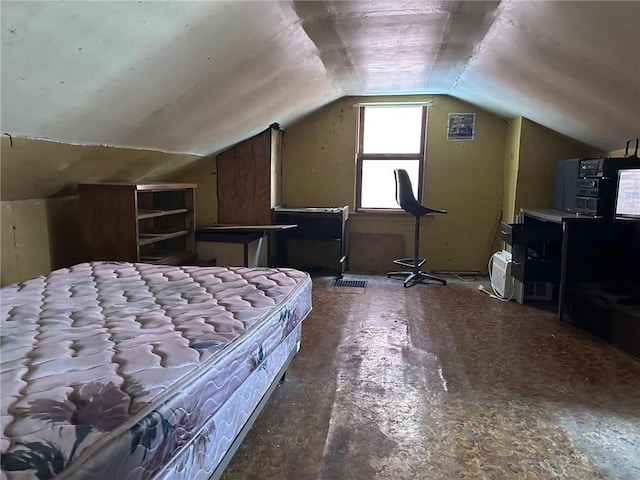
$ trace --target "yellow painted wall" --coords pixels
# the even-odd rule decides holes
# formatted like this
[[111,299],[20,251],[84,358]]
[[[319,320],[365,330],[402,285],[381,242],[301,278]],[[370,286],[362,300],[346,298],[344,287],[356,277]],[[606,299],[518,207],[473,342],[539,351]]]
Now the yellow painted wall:
[[1,224],[1,274],[0,283],[4,285],[24,280],[60,268],[72,265],[84,261],[80,240],[78,213],[78,196],[44,198],[1,202],[0,220]]
[[603,154],[594,148],[557,133],[527,119],[523,119],[522,123],[519,154],[517,187],[513,211],[517,213],[522,208],[550,208],[552,203],[553,181],[553,175],[555,166],[558,160],[573,158],[583,158]]
[[[494,239],[503,195],[503,162],[507,123],[503,119],[462,101],[446,96],[414,96],[410,97],[349,97],[343,98],[308,116],[287,129],[284,137],[283,160],[283,202],[292,206],[329,206],[348,205],[353,210],[355,198],[355,168],[357,109],[352,106],[358,102],[389,101],[418,101],[433,100],[433,106],[429,108],[427,131],[427,147],[423,203],[447,210],[449,214],[424,218],[421,234],[421,251],[429,257],[429,269],[442,270],[473,270],[486,271],[486,264],[497,243]],[[404,233],[406,252],[412,252],[413,217],[405,214],[369,214],[352,213],[348,225],[349,232],[388,233]],[[475,141],[461,142],[446,141],[447,113],[476,113]]]
[[352,210],[354,206],[355,176],[355,162],[357,111],[353,106],[356,101],[353,97],[344,97],[302,119],[286,129],[283,138],[283,149],[282,200],[284,204],[291,206],[337,206],[348,205]]
[[523,117],[517,117],[509,120],[505,145],[504,172],[504,181],[503,185],[504,191],[502,219],[508,222],[512,222],[515,216],[515,211],[514,213],[517,184],[521,133]]
[[23,200],[11,202],[7,201],[1,202],[0,218],[1,230],[1,255],[0,284],[6,285],[47,273],[51,270],[51,264],[49,244],[49,227],[47,217],[47,206],[45,200]]
[[215,224],[218,220],[217,189],[217,181],[215,157],[205,157],[195,162],[175,176],[170,180],[177,182],[196,183],[198,187],[195,192],[195,196],[196,222],[198,226]]
[[[0,145],[0,190],[2,205],[0,212],[1,228],[0,232],[1,248],[0,283],[4,285],[20,281],[48,272],[52,269],[69,266],[82,260],[82,255],[79,230],[77,184],[85,182],[128,181],[168,181],[181,170],[201,160],[200,156],[102,146],[80,146],[42,140],[19,138],[10,139],[4,135]],[[206,183],[215,185],[215,179],[204,171],[199,176]],[[208,205],[210,201],[205,189],[200,194],[204,203]],[[212,210],[203,206],[202,213],[206,219]]]
[[523,117],[517,117],[509,120],[505,149],[504,168],[504,185],[503,218],[505,222],[514,222],[517,214],[521,208],[550,208],[552,201],[553,177],[556,162],[563,159],[588,157],[603,154],[593,148],[550,130]]

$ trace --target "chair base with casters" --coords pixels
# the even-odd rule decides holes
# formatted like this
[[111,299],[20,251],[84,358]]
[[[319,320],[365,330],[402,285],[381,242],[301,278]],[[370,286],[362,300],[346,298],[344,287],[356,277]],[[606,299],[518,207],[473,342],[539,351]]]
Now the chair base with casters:
[[407,288],[421,282],[428,281],[441,283],[442,285],[446,285],[446,280],[421,271],[414,273],[410,271],[400,271],[396,272],[390,272],[386,275],[391,278],[395,276],[408,276],[404,281],[404,287]]
[[400,265],[411,269],[406,271],[390,272],[386,275],[389,277],[406,277],[404,281],[404,287],[406,288],[422,282],[436,282],[446,286],[446,280],[422,271],[420,269],[427,259],[419,258],[419,238],[420,218],[425,215],[437,213],[442,214],[446,214],[446,210],[439,210],[426,207],[420,204],[414,196],[410,180],[406,170],[400,169],[394,170],[396,185],[396,200],[403,210],[413,215],[415,220],[414,227],[414,257],[397,259],[392,262],[395,264]]
[[407,277],[404,281],[404,287],[407,288],[421,282],[436,282],[446,286],[446,280],[422,271],[420,269],[427,259],[423,258],[418,258],[419,244],[419,225],[420,217],[416,217],[415,233],[414,234],[414,257],[397,259],[393,261],[394,264],[406,267],[412,269],[405,271],[396,271],[387,273],[387,277],[391,278],[396,277]]

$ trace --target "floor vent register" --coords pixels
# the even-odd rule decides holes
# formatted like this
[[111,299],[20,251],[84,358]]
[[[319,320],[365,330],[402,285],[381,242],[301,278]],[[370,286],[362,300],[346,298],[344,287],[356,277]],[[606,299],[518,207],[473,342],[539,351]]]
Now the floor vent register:
[[341,287],[361,288],[365,288],[367,282],[363,280],[350,280],[340,279],[336,279],[332,281],[332,286]]

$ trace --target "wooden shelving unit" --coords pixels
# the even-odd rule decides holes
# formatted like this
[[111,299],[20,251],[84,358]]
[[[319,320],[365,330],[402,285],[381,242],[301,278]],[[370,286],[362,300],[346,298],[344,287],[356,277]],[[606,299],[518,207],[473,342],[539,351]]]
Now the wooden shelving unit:
[[192,262],[195,258],[195,184],[173,183],[153,183],[137,184],[115,183],[79,184],[80,209],[82,236],[87,260],[112,260],[176,265]]

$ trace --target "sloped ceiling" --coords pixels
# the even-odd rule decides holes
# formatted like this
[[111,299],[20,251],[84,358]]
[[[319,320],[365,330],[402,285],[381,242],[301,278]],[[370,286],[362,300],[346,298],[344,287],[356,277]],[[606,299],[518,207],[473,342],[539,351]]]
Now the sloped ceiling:
[[2,2],[1,130],[14,136],[50,139],[73,144],[120,146],[204,155],[214,153],[277,122],[284,126],[343,95],[438,93],[453,95],[506,117],[522,116],[595,147],[608,151],[622,148],[627,139],[640,135],[640,2],[426,1],[389,1],[317,2],[300,1],[104,2]]

